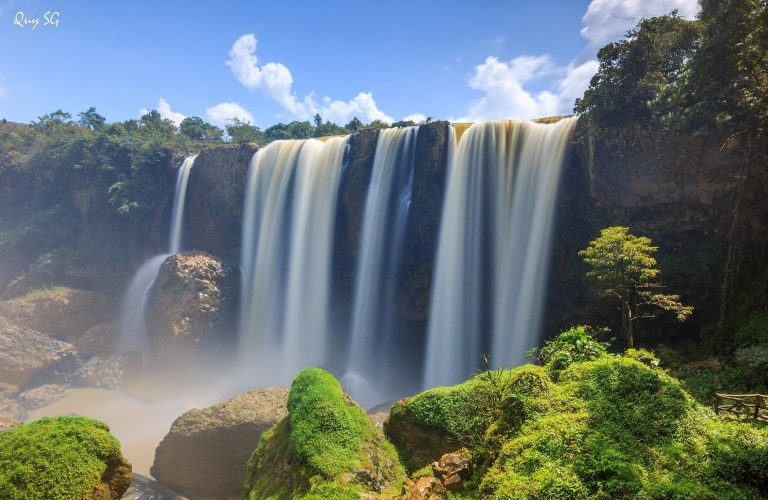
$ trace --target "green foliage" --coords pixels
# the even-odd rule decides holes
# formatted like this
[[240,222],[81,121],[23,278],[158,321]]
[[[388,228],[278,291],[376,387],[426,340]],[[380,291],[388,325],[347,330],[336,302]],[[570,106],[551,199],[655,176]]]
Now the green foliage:
[[[472,444],[471,453],[475,471],[471,484],[478,489],[465,492],[469,497],[500,498],[758,498],[767,494],[768,431],[745,424],[720,420],[709,410],[698,405],[682,388],[679,382],[657,367],[655,355],[647,351],[631,350],[624,356],[602,354],[590,361],[575,361],[562,371],[557,382],[552,382],[541,367],[525,366],[507,373],[509,382],[495,386],[502,409],[471,407],[474,413],[486,412],[496,418],[484,431],[481,439]],[[479,398],[475,393],[491,387],[476,376],[459,386],[433,389],[405,401],[403,409],[423,424],[436,424],[445,430],[466,431],[458,422],[469,415],[462,412],[461,405]],[[483,422],[483,417],[473,416],[475,422]]]
[[230,141],[240,144],[253,143],[261,144],[265,142],[264,133],[259,128],[254,126],[247,122],[243,122],[236,118],[234,118],[225,124],[225,129]]
[[223,137],[223,131],[219,128],[206,122],[198,117],[187,117],[180,123],[179,130],[180,134],[182,134],[193,140],[201,141],[220,142]]
[[77,114],[79,118],[78,123],[91,129],[96,130],[101,129],[105,125],[106,121],[105,117],[96,112],[96,107],[91,107],[85,111]]
[[760,0],[741,0],[735,1],[703,0],[699,17],[702,29],[698,50],[690,56],[685,70],[680,78],[670,84],[665,97],[676,110],[676,119],[691,127],[709,129],[716,128],[728,133],[762,134],[768,121],[768,34],[768,4]]
[[552,372],[557,372],[564,369],[575,362],[594,360],[606,354],[607,344],[595,340],[598,332],[589,326],[582,325],[573,327],[559,334],[556,338],[546,341],[539,353],[538,358],[539,363],[545,365]]
[[693,311],[693,307],[682,305],[679,295],[662,294],[657,291],[664,286],[656,280],[660,272],[656,267],[656,260],[652,255],[658,250],[647,237],[639,237],[630,233],[627,227],[616,226],[602,229],[599,237],[589,243],[588,247],[578,253],[590,267],[586,277],[596,280],[605,286],[605,295],[620,301],[622,313],[622,324],[628,347],[633,347],[635,325],[639,319],[655,317],[653,310],[661,309],[675,314],[678,321],[684,321]]
[[670,15],[644,19],[633,29],[627,33],[626,39],[609,44],[599,50],[598,55],[600,66],[583,97],[576,100],[574,112],[588,114],[600,129],[625,126],[631,123],[648,123],[665,111],[656,101],[660,91],[677,78],[684,70],[686,61],[694,54],[699,38],[698,22],[681,19],[675,12]]
[[91,419],[79,417],[59,417],[41,419],[0,434],[0,497],[8,500],[39,498],[68,500],[73,499],[90,499],[95,486],[99,484],[109,462],[120,459],[120,444],[109,432],[105,424]]
[[[406,475],[399,461],[396,451],[362,409],[343,393],[341,386],[333,376],[318,368],[308,368],[299,373],[292,384],[288,400],[288,416],[273,429],[262,435],[259,445],[249,460],[244,495],[252,499],[273,498],[359,498],[362,493],[369,491],[370,484],[365,482],[366,477],[382,483],[392,492],[399,492]],[[277,466],[281,468],[279,475],[274,472]]]
[[737,330],[735,337],[736,344],[739,346],[747,346],[757,344],[768,344],[768,313],[764,312],[755,312],[750,318],[747,323]]
[[633,359],[651,367],[658,367],[660,364],[660,359],[653,352],[643,349],[638,349],[630,348],[625,351],[624,356],[628,358]]
[[294,121],[287,124],[279,123],[267,128],[264,133],[265,140],[269,142],[276,140],[305,139],[312,138],[314,131],[314,129],[310,122],[306,121],[301,122],[297,121]]

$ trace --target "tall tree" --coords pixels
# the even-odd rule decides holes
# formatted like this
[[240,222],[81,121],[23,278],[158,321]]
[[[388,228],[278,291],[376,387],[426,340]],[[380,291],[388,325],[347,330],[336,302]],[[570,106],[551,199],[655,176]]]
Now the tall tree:
[[684,69],[686,61],[694,54],[699,38],[697,22],[682,19],[674,11],[671,15],[642,19],[637,26],[627,33],[627,37],[620,41],[608,44],[598,51],[600,65],[583,97],[576,100],[574,111],[578,113],[588,113],[595,124],[602,128],[647,122],[665,110],[657,108],[657,98],[661,89],[676,79]]
[[179,127],[179,132],[193,140],[208,141],[212,141],[217,142],[222,140],[223,132],[220,128],[206,122],[199,117],[188,117],[183,120]]
[[693,311],[693,307],[681,304],[679,295],[663,294],[658,292],[664,287],[658,278],[660,273],[653,255],[658,249],[649,238],[632,235],[627,227],[616,226],[602,229],[599,237],[589,243],[587,248],[578,253],[591,268],[586,277],[593,278],[605,286],[605,293],[619,301],[622,315],[622,327],[628,346],[633,348],[637,321],[641,319],[654,317],[654,313],[660,309],[674,313],[678,321],[684,321]]

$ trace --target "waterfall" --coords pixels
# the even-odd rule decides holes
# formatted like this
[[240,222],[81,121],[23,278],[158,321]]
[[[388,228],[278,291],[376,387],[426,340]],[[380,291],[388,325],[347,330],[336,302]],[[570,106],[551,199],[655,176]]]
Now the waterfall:
[[424,381],[426,387],[459,383],[481,367],[482,354],[489,353],[492,366],[509,366],[523,361],[526,351],[538,343],[555,202],[566,146],[577,118],[562,119],[554,124],[505,121],[478,122],[469,127],[455,146],[450,147],[448,157],[448,175],[433,282]]
[[353,311],[349,372],[345,377],[344,386],[364,407],[387,400],[393,395],[385,391],[392,389],[396,359],[399,353],[392,330],[396,314],[395,297],[405,232],[411,201],[418,127],[380,130],[378,137],[366,202],[359,251]]
[[169,238],[168,253],[156,255],[146,260],[135,274],[122,300],[119,322],[118,352],[126,352],[139,349],[145,351],[147,347],[148,335],[146,324],[145,312],[150,292],[162,264],[168,256],[180,252],[182,247],[183,224],[187,185],[190,171],[197,155],[186,157],[177,172]]
[[276,141],[254,154],[248,169],[244,210],[241,256],[242,283],[241,290],[240,345],[241,366],[248,373],[254,373],[268,377],[271,383],[288,383],[300,368],[319,365],[327,361],[330,348],[329,331],[329,298],[331,294],[331,258],[338,188],[348,141],[346,136],[324,140]]
[[171,223],[171,228],[169,242],[169,253],[174,254],[180,252],[182,247],[183,223],[187,186],[190,172],[197,155],[186,157],[179,169],[178,168]]

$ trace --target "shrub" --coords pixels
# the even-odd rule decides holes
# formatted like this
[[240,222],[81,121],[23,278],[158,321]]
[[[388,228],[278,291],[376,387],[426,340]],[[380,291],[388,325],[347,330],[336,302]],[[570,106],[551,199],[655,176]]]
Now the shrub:
[[768,312],[759,312],[752,315],[747,323],[736,331],[735,339],[738,346],[745,346],[763,343],[768,344]]
[[538,358],[539,363],[546,366],[552,372],[563,370],[575,362],[587,361],[597,359],[606,354],[607,344],[596,340],[597,331],[589,326],[582,325],[573,327],[561,333],[553,339],[546,341],[539,353]]

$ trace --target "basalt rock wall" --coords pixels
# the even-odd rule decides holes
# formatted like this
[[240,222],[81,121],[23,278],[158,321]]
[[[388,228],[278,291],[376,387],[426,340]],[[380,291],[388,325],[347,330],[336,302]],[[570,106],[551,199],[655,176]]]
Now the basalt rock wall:
[[[725,268],[733,269],[726,294],[735,296],[764,271],[768,234],[768,203],[765,199],[768,167],[758,162],[743,163],[742,146],[736,139],[726,143],[708,138],[664,134],[639,128],[601,135],[590,132],[585,119],[581,121],[569,148],[558,194],[544,332],[548,336],[571,324],[587,321],[616,327],[614,306],[600,298],[600,288],[584,279],[586,269],[577,254],[604,226],[627,225],[633,233],[650,236],[660,248],[657,256],[669,293],[680,293],[684,301],[697,307],[694,317],[683,326],[663,317],[656,328],[658,340],[670,334],[692,334],[718,320]],[[411,342],[416,356],[421,351],[426,330],[433,270],[446,179],[448,122],[436,122],[420,127],[417,140],[416,166],[397,305],[403,341]],[[238,261],[247,166],[256,146],[209,148],[200,154],[190,175],[187,203],[188,248],[203,250],[232,261]],[[351,136],[339,190],[334,242],[335,316],[341,322],[349,315],[366,198],[378,133],[367,131]]]

